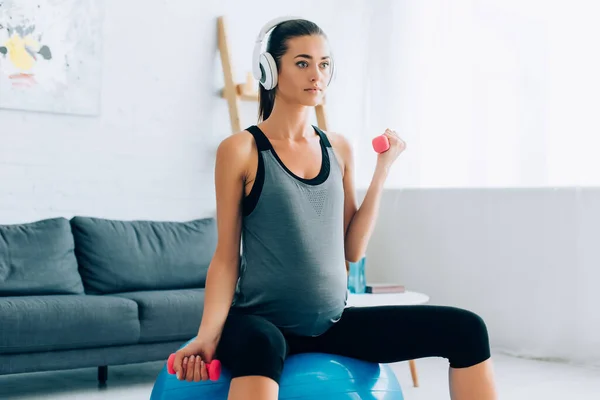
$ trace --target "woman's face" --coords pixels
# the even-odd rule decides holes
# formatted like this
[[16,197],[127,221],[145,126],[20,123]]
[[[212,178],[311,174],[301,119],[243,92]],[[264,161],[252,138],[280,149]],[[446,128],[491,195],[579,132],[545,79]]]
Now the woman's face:
[[288,40],[288,50],[282,57],[280,61],[278,81],[278,95],[284,97],[286,101],[299,103],[308,106],[314,106],[321,103],[332,71],[329,47],[326,39],[320,35],[311,35],[292,38]]

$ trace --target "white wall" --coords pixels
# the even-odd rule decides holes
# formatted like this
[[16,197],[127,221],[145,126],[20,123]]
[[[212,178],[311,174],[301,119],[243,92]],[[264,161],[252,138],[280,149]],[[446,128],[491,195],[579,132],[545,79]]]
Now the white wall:
[[[571,0],[568,5],[558,0],[474,0],[456,1],[434,0],[424,1],[381,0],[372,2],[373,27],[365,61],[371,73],[363,78],[369,83],[364,139],[355,142],[368,148],[368,137],[388,126],[395,127],[407,141],[408,149],[399,163],[403,166],[392,173],[388,187],[398,188],[481,187],[504,188],[600,186],[600,162],[597,153],[600,143],[600,120],[597,116],[600,105],[600,52],[586,51],[597,46],[600,29],[597,18],[600,13],[600,2],[593,0]],[[372,167],[376,158],[368,153],[360,154],[361,165]],[[369,178],[368,167],[365,174],[359,174],[361,182]]]
[[[357,139],[356,132],[363,129],[365,99],[360,77],[379,60],[364,61],[360,54],[377,36],[362,35],[368,27],[362,17],[371,15],[366,1],[224,1],[180,2],[106,0],[101,115],[96,118],[0,110],[0,224],[25,222],[55,216],[89,215],[109,218],[186,220],[214,213],[213,168],[215,147],[230,131],[226,105],[217,95],[222,85],[221,66],[216,47],[216,16],[227,15],[236,80],[242,83],[249,70],[254,37],[266,19],[285,14],[297,14],[315,19],[327,30],[336,52],[337,77],[329,95],[328,110],[332,128],[353,137],[356,146],[368,146],[368,136]],[[597,243],[600,218],[600,194],[593,190],[497,189],[389,190],[383,196],[382,215],[369,248],[368,279],[395,280],[430,295],[433,303],[465,306],[481,313],[489,324],[493,345],[522,355],[564,358],[587,362],[600,362],[600,321],[595,309],[600,299],[595,289],[600,259]],[[256,104],[243,104],[243,126],[255,123]],[[359,160],[365,166],[371,154],[361,153]],[[398,164],[397,176],[412,173]]]

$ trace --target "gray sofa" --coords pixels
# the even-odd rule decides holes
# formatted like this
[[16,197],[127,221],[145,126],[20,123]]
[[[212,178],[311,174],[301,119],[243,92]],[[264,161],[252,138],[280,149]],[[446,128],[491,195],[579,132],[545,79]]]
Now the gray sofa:
[[164,360],[197,333],[202,315],[206,273],[216,246],[217,235],[215,219],[208,218],[182,222],[160,221],[122,221],[76,216],[71,219],[58,217],[22,224],[0,225],[0,375],[97,366],[100,384],[106,384],[108,365],[115,365]]

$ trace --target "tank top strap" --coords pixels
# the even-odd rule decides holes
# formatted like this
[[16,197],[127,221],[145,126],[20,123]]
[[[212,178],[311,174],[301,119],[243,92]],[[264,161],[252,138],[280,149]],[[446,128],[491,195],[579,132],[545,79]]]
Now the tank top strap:
[[268,139],[260,129],[257,125],[253,125],[245,129],[252,134],[254,138],[259,152],[272,149],[272,145]]
[[329,141],[327,136],[318,126],[314,125],[312,126],[319,135],[323,144],[326,146],[324,147],[332,147],[330,142]]

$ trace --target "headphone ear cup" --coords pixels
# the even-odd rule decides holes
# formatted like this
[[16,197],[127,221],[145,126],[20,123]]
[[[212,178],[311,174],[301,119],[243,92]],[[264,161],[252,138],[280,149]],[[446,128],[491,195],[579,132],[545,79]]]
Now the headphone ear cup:
[[327,84],[327,86],[329,86],[333,79],[334,72],[335,68],[335,63],[332,57],[330,60],[330,75]]
[[278,73],[276,63],[274,59],[269,52],[263,52],[260,57],[260,61],[261,77],[260,82],[266,90],[270,90],[276,87],[278,80]]

